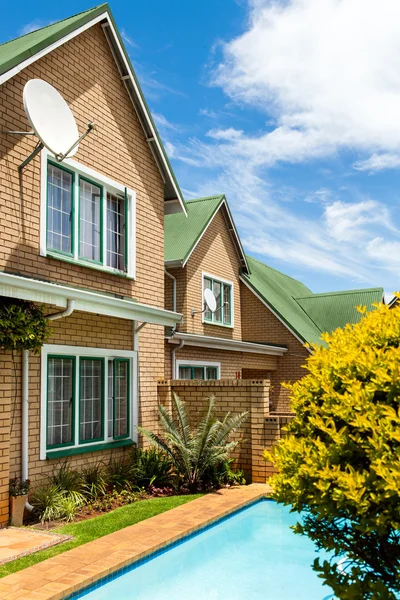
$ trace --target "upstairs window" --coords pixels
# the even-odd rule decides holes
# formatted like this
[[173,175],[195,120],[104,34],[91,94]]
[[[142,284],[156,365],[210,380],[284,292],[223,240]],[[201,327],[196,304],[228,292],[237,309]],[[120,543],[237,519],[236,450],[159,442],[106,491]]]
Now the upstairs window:
[[68,166],[58,164],[46,159],[45,167],[46,171],[46,199],[45,214],[41,211],[46,225],[45,244],[41,243],[41,254],[71,260],[80,264],[134,277],[135,271],[135,193],[97,174],[85,167],[70,169],[71,160],[65,161]]
[[210,276],[204,275],[204,289],[210,289],[215,296],[217,309],[214,313],[206,309],[204,313],[204,322],[228,326],[232,327],[233,321],[232,292],[233,284]]

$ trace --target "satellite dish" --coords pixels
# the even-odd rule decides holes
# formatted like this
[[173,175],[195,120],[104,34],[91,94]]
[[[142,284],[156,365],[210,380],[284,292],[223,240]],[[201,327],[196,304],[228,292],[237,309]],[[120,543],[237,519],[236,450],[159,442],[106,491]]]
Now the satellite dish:
[[208,309],[213,313],[216,311],[217,305],[216,299],[211,289],[207,288],[204,291],[203,298],[204,296],[204,301]]
[[24,88],[23,95],[24,108],[30,123],[34,131],[44,146],[57,157],[61,160],[67,156],[72,156],[77,152],[78,148],[79,135],[78,128],[71,110],[66,102],[59,92],[47,82],[40,79],[32,79],[27,82]]

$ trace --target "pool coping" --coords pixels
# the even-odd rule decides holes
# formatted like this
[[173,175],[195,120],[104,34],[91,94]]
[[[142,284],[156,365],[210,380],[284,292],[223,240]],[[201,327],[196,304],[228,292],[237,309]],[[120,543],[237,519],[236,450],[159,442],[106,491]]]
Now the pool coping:
[[250,484],[252,485],[219,490],[140,522],[77,547],[6,577],[0,580],[0,597],[4,600],[62,600],[123,569],[144,560],[167,547],[265,497],[272,491],[267,484]]

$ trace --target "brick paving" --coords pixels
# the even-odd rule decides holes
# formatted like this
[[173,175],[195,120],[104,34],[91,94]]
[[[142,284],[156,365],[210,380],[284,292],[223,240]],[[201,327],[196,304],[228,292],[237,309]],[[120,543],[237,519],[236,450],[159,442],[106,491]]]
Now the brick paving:
[[207,495],[176,508],[88,543],[6,577],[0,580],[0,600],[59,600],[103,577],[191,533],[197,529],[210,523],[264,496],[271,491],[267,484],[253,484],[252,485],[223,490]]
[[26,528],[17,528],[12,527],[0,530],[0,565],[32,553],[52,546],[71,539],[71,536],[63,535],[50,532],[38,531]]

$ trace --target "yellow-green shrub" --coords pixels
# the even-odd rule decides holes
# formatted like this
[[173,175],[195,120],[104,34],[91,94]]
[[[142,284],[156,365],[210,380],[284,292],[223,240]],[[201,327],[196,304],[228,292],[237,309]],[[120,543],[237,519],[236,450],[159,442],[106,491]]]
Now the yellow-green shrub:
[[[277,501],[292,505],[295,511],[304,511],[304,519],[296,527],[296,532],[308,535],[319,547],[333,552],[334,559],[320,565],[317,560],[314,567],[340,599],[394,599],[400,589],[400,307],[390,308],[378,304],[373,311],[365,314],[359,324],[322,336],[328,347],[317,347],[307,361],[308,374],[290,387],[292,407],[295,417],[288,427],[288,436],[281,440],[270,456],[280,472],[271,479]],[[338,570],[336,564],[339,557],[347,559]]]

